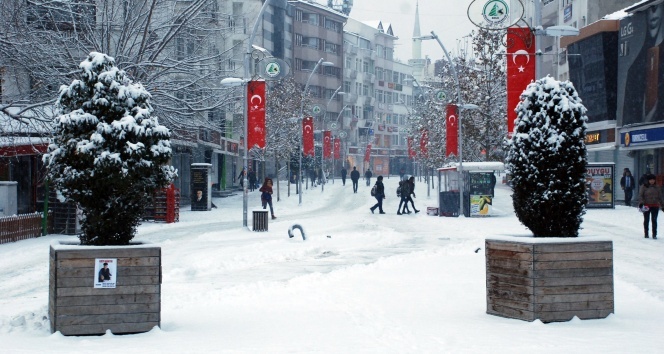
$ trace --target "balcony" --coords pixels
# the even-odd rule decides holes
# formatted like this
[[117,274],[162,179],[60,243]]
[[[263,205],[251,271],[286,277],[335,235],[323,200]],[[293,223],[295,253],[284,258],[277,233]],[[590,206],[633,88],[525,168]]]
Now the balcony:
[[369,97],[365,97],[365,105],[369,106],[373,106],[375,102],[375,98],[373,97],[367,96]]
[[344,52],[351,55],[357,55],[358,52],[358,48],[355,46],[349,44],[345,44],[344,47]]
[[351,69],[347,69],[346,72],[346,77],[352,80],[355,80],[357,77],[357,70]]
[[375,75],[371,73],[365,72],[363,75],[363,80],[365,83],[372,84],[375,82]]
[[344,103],[353,105],[354,104],[357,102],[357,95],[355,94],[347,93],[343,95]]

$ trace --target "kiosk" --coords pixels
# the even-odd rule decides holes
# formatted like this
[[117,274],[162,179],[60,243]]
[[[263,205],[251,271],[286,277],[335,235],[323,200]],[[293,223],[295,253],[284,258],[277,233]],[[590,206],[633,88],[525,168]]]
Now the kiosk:
[[[463,210],[465,216],[487,216],[491,215],[491,207],[494,194],[494,188],[496,183],[495,172],[500,172],[504,171],[504,164],[501,162],[465,162],[462,166],[463,178],[461,182],[463,187],[464,195],[464,203]],[[439,200],[438,215],[443,216],[459,216],[459,171],[458,164],[454,163],[449,166],[438,169],[438,184]]]

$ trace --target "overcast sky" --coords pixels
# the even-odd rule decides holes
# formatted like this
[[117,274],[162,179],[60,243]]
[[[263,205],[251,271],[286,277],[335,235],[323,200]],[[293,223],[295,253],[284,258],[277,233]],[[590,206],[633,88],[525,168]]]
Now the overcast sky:
[[[471,42],[463,38],[476,28],[467,17],[467,9],[472,0],[419,0],[420,29],[422,35],[426,35],[433,31],[437,34],[450,54],[456,53],[458,49]],[[413,33],[415,17],[416,0],[355,0],[349,17],[361,21],[372,21],[379,20],[384,23],[391,23],[395,35],[399,38],[395,47],[396,57],[404,62],[411,58],[411,40]],[[423,57],[427,55],[435,60],[443,57],[444,53],[435,41],[424,41],[422,48]],[[328,2],[323,0],[317,0],[321,2]]]

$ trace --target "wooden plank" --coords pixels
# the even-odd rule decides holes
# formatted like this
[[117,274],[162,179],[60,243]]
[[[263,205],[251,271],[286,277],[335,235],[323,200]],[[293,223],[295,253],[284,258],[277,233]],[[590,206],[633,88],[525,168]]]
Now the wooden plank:
[[579,310],[580,311],[558,312],[540,312],[537,316],[541,321],[546,323],[551,322],[569,321],[575,316],[581,319],[598,319],[605,318],[614,312],[611,310],[587,310],[583,311]]
[[488,308],[486,313],[499,316],[509,318],[519,319],[529,321],[534,321],[535,317],[534,313],[530,311],[521,310],[507,307],[498,305],[493,305]]
[[528,286],[535,286],[535,279],[519,276],[507,275],[505,274],[487,273],[487,281],[509,284]]
[[520,293],[507,290],[499,289],[487,289],[487,296],[489,297],[522,302],[532,302],[534,298],[534,295],[524,293]]
[[[119,267],[117,270],[118,277],[131,276],[145,276],[160,275],[160,268],[156,266],[151,266],[149,267]],[[94,267],[84,267],[82,268],[61,268],[57,269],[57,273],[58,277],[79,277],[90,278],[94,277]]]
[[[159,284],[160,277],[158,275],[152,276],[124,276],[118,275],[116,286],[135,285],[155,285]],[[87,286],[94,287],[94,276],[72,278],[60,277],[57,281],[58,288],[86,287]]]
[[[147,257],[135,258],[129,257],[131,258],[118,258],[118,262],[117,267],[148,266],[160,266],[160,257]],[[73,268],[94,267],[95,258],[90,258],[88,259],[66,259],[62,260],[58,259],[57,264],[57,268]],[[104,257],[97,257],[100,258],[106,258]]]
[[490,258],[495,259],[503,258],[519,260],[524,261],[533,261],[533,252],[518,252],[509,250],[491,249],[486,249],[486,253]]
[[124,258],[147,257],[160,257],[160,248],[158,247],[145,248],[141,247],[134,247],[128,246],[124,250],[121,245],[120,248],[98,249],[91,249],[85,250],[86,246],[80,246],[82,249],[62,250],[58,250],[58,259],[62,260],[65,259],[79,259],[102,258]]
[[584,285],[564,286],[542,287],[534,287],[534,294],[539,295],[543,295],[580,294],[605,293],[613,292],[613,285],[597,284],[592,285]]
[[83,335],[104,334],[108,328],[115,334],[130,333],[139,333],[151,331],[155,327],[159,327],[160,323],[158,322],[146,322],[144,323],[133,323],[111,324],[80,325],[59,326],[59,331],[64,335]]
[[614,265],[612,260],[577,260],[573,261],[550,261],[544,262],[534,261],[534,270],[557,269],[578,269],[601,268],[610,268]]
[[156,293],[151,294],[139,294],[101,295],[77,296],[59,297],[57,303],[58,307],[77,306],[109,305],[130,304],[160,303],[160,294]]
[[58,315],[56,321],[59,326],[82,325],[107,324],[120,323],[154,322],[159,321],[159,315],[156,313],[135,313],[131,314],[124,313],[120,314],[91,315],[69,316],[64,316]]
[[91,286],[89,287],[63,288],[58,288],[56,292],[58,297],[67,296],[87,296],[94,295],[92,296],[110,295],[133,294],[143,294],[160,293],[160,285],[135,285],[133,286],[125,286],[114,288],[102,288],[96,289]]
[[591,294],[568,294],[546,295],[534,295],[533,298],[536,304],[552,303],[569,302],[599,301],[614,301],[613,293],[593,293]]
[[533,278],[560,278],[583,277],[594,277],[609,276],[613,276],[613,268],[591,268],[587,269],[553,269],[537,270],[533,270],[532,274]]
[[538,243],[534,244],[533,252],[536,254],[543,253],[568,252],[607,252],[612,251],[613,247],[612,241],[597,241],[595,242],[583,242],[561,243]]
[[487,282],[487,288],[494,290],[501,290],[531,295],[535,294],[535,290],[533,286],[529,286],[510,284],[491,280]]
[[535,306],[532,302],[524,302],[505,299],[488,296],[488,303],[495,305],[507,307],[517,309],[534,312]]
[[595,277],[576,277],[554,278],[539,278],[533,279],[534,285],[539,287],[546,286],[561,286],[582,285],[609,284],[613,285],[613,276],[597,276]]
[[[519,276],[523,277],[532,278],[535,274],[535,270],[531,269],[522,269],[506,267],[500,267],[493,265],[487,264],[487,274],[491,273],[492,274],[499,274]],[[538,272],[544,272],[543,270]]]
[[609,309],[614,310],[614,301],[589,301],[587,302],[569,302],[559,303],[539,304],[535,304],[533,310],[537,312],[544,312],[565,311],[588,310]]
[[498,258],[500,259],[491,259],[487,260],[487,266],[493,266],[503,268],[509,268],[530,269],[534,269],[533,262],[526,261],[522,261],[514,259]]
[[102,305],[96,304],[88,306],[61,306],[57,308],[58,316],[70,316],[93,315],[106,315],[110,313],[117,314],[155,313],[160,312],[160,303],[144,303],[142,304],[131,304],[109,305]]
[[535,261],[562,261],[585,260],[613,260],[613,252],[554,252],[552,253],[541,253],[535,255]]
[[520,243],[508,241],[494,240],[485,240],[485,250],[493,249],[498,250],[502,250],[518,252],[531,253],[533,249],[532,244],[526,243]]

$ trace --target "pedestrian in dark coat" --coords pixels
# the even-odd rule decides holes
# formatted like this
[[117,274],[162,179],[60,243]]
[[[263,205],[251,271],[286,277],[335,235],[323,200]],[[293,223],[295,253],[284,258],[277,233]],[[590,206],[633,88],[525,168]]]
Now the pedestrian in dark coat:
[[370,182],[372,175],[372,171],[371,173],[370,169],[367,169],[364,176],[366,179],[366,185],[369,186],[370,186]]
[[620,186],[624,192],[625,198],[625,206],[631,206],[631,202],[633,195],[633,190],[635,187],[635,180],[630,171],[629,168],[625,168],[623,175],[620,181]]
[[656,185],[656,177],[652,174],[645,176],[649,184],[642,186],[639,192],[639,208],[643,211],[644,219],[643,225],[644,227],[644,237],[647,238],[649,237],[648,233],[650,221],[652,222],[652,235],[653,239],[657,239],[657,217],[663,203],[661,188]]
[[250,167],[248,174],[248,184],[249,182],[248,188],[251,190],[249,191],[254,191],[256,187],[257,181],[257,177],[255,171],[253,171]]
[[347,169],[346,171],[345,167],[342,167],[341,172],[341,176],[343,185],[345,186],[345,184],[347,173]]
[[245,170],[244,167],[238,176],[239,183],[241,187],[245,187],[244,186]]
[[354,193],[357,193],[358,186],[358,182],[360,177],[360,175],[359,171],[357,171],[356,167],[353,167],[353,171],[351,171],[350,177],[353,184],[353,189]]
[[276,220],[276,216],[274,214],[272,201],[273,187],[273,181],[269,178],[265,178],[263,184],[259,190],[261,193],[261,200],[263,209],[265,209],[268,204],[270,208],[271,218]]
[[[408,201],[410,201],[411,204],[416,214],[417,212],[418,214],[419,210],[417,210],[414,204],[413,197],[416,197],[414,192],[415,186],[415,178],[416,177],[412,176],[408,179],[407,183],[409,184],[409,193],[407,197]],[[411,196],[412,194],[412,198]]]
[[374,206],[370,208],[370,209],[373,215],[375,209],[378,208],[380,214],[385,214],[382,207],[383,201],[384,198],[385,200],[385,194],[383,182],[382,183],[383,177],[378,175],[376,183],[376,192],[374,197],[376,198],[377,202]]
[[[407,206],[408,200],[410,193],[410,184],[406,181],[399,181],[400,189],[401,187],[400,200],[401,198],[400,203],[399,205],[397,214],[399,215],[406,214],[410,214],[410,213],[409,209],[407,212]],[[403,212],[402,209],[402,204],[403,206]]]

